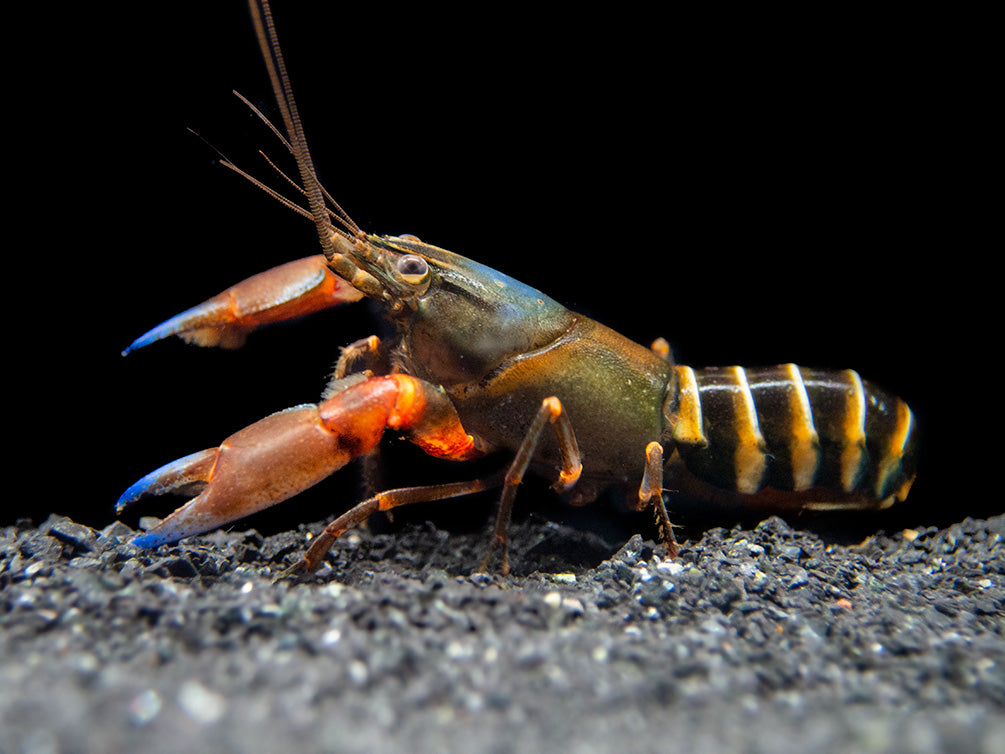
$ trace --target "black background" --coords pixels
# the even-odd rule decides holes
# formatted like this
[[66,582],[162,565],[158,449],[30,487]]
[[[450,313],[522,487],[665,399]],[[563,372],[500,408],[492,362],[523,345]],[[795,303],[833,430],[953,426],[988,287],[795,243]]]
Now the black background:
[[[305,127],[322,179],[360,226],[374,233],[408,233],[492,265],[645,344],[661,334],[673,344],[678,361],[696,366],[784,363],[852,369],[903,396],[916,412],[923,435],[922,467],[905,524],[920,525],[1001,508],[968,485],[981,474],[969,454],[981,441],[959,425],[988,399],[971,391],[975,354],[960,343],[959,269],[970,252],[947,216],[959,133],[945,134],[961,106],[936,47],[876,18],[844,37],[809,21],[770,35],[747,33],[744,19],[658,22],[643,15],[546,18],[489,10],[480,18],[361,11],[310,3],[276,7],[277,23]],[[317,399],[340,346],[376,331],[363,304],[255,334],[246,349],[230,353],[162,342],[122,359],[118,352],[145,330],[253,273],[316,251],[314,228],[216,164],[216,156],[189,128],[257,175],[269,176],[255,149],[281,158],[281,147],[229,92],[236,88],[276,115],[245,4],[236,1],[62,14],[38,21],[15,117],[28,138],[7,146],[15,158],[29,157],[24,215],[33,225],[34,250],[25,249],[28,326],[14,328],[31,421],[14,476],[33,484],[4,511],[4,519],[64,512],[96,526],[111,521],[114,499],[134,480],[167,461],[217,443],[231,432],[277,409]],[[312,501],[287,503],[290,520],[313,520],[351,503],[328,488]]]

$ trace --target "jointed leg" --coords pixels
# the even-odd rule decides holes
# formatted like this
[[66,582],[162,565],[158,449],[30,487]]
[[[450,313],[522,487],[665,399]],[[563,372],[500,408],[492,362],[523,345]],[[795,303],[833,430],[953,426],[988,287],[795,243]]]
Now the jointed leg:
[[567,490],[578,480],[582,470],[579,451],[572,425],[559,400],[553,396],[543,401],[537,415],[528,430],[505,477],[492,541],[479,569],[487,571],[492,557],[496,550],[500,550],[500,569],[504,576],[509,573],[508,552],[508,531],[516,490],[527,469],[541,435],[547,423],[552,424],[562,457],[562,468],[558,479],[552,487],[557,491]]
[[360,503],[329,524],[325,529],[313,542],[304,557],[285,573],[289,574],[298,571],[310,573],[317,569],[336,539],[346,531],[365,522],[374,513],[416,503],[442,500],[478,492],[493,486],[493,480],[476,479],[471,481],[417,487],[403,488],[382,492]]
[[679,553],[679,548],[673,533],[673,527],[662,497],[663,473],[663,447],[657,442],[650,442],[646,449],[646,461],[642,483],[639,488],[637,510],[641,510],[649,505],[653,506],[659,528],[669,557],[676,557]]
[[383,356],[380,350],[380,340],[376,335],[358,340],[343,348],[336,364],[334,375],[335,380],[341,379],[352,373],[368,371],[377,372]]

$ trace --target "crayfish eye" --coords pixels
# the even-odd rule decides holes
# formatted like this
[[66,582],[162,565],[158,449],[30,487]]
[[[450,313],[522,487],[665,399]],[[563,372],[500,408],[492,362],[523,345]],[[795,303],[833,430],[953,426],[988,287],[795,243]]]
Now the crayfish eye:
[[428,272],[428,264],[423,258],[415,255],[404,255],[397,262],[397,270],[406,283],[413,284],[419,283],[424,279]]

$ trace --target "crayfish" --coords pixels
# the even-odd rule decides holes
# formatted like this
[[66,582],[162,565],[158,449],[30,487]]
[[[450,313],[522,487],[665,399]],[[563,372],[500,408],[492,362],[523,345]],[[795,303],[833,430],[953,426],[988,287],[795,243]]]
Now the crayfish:
[[793,364],[755,369],[736,367],[695,369],[674,363],[664,340],[644,347],[501,272],[408,235],[380,236],[364,233],[320,187],[303,133],[267,2],[249,4],[309,210],[264,189],[314,222],[323,253],[265,271],[170,319],[132,342],[125,353],[174,335],[197,345],[237,347],[255,327],[367,298],[381,305],[395,333],[391,338],[366,337],[344,348],[322,402],[274,413],[229,437],[220,446],[190,454],[143,477],[120,497],[119,510],[147,495],[194,493],[191,500],[133,542],[150,548],[205,532],[292,497],[378,447],[388,429],[435,457],[463,461],[495,453],[507,459],[506,472],[491,478],[382,491],[337,517],[313,542],[298,567],[316,570],[336,537],[378,511],[473,493],[495,485],[502,488],[493,540],[483,565],[498,551],[503,572],[508,571],[507,528],[518,487],[528,469],[546,475],[573,504],[586,504],[610,487],[625,489],[632,508],[653,508],[669,553],[678,551],[666,502],[676,495],[775,509],[882,508],[906,497],[915,473],[914,418],[906,403],[861,379],[856,372],[800,368]]

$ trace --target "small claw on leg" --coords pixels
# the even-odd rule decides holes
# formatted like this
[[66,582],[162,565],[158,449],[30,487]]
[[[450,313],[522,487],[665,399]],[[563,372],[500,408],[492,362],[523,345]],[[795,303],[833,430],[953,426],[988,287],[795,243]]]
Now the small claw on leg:
[[310,574],[305,559],[296,560],[292,565],[281,571],[273,578],[272,582],[276,583],[299,576],[305,576]]
[[201,304],[173,317],[139,337],[123,351],[124,355],[160,340],[176,335],[186,341],[200,346],[241,347],[249,333],[260,325],[289,319],[362,298],[363,294],[330,271],[324,256],[316,255],[282,265],[250,277]]

